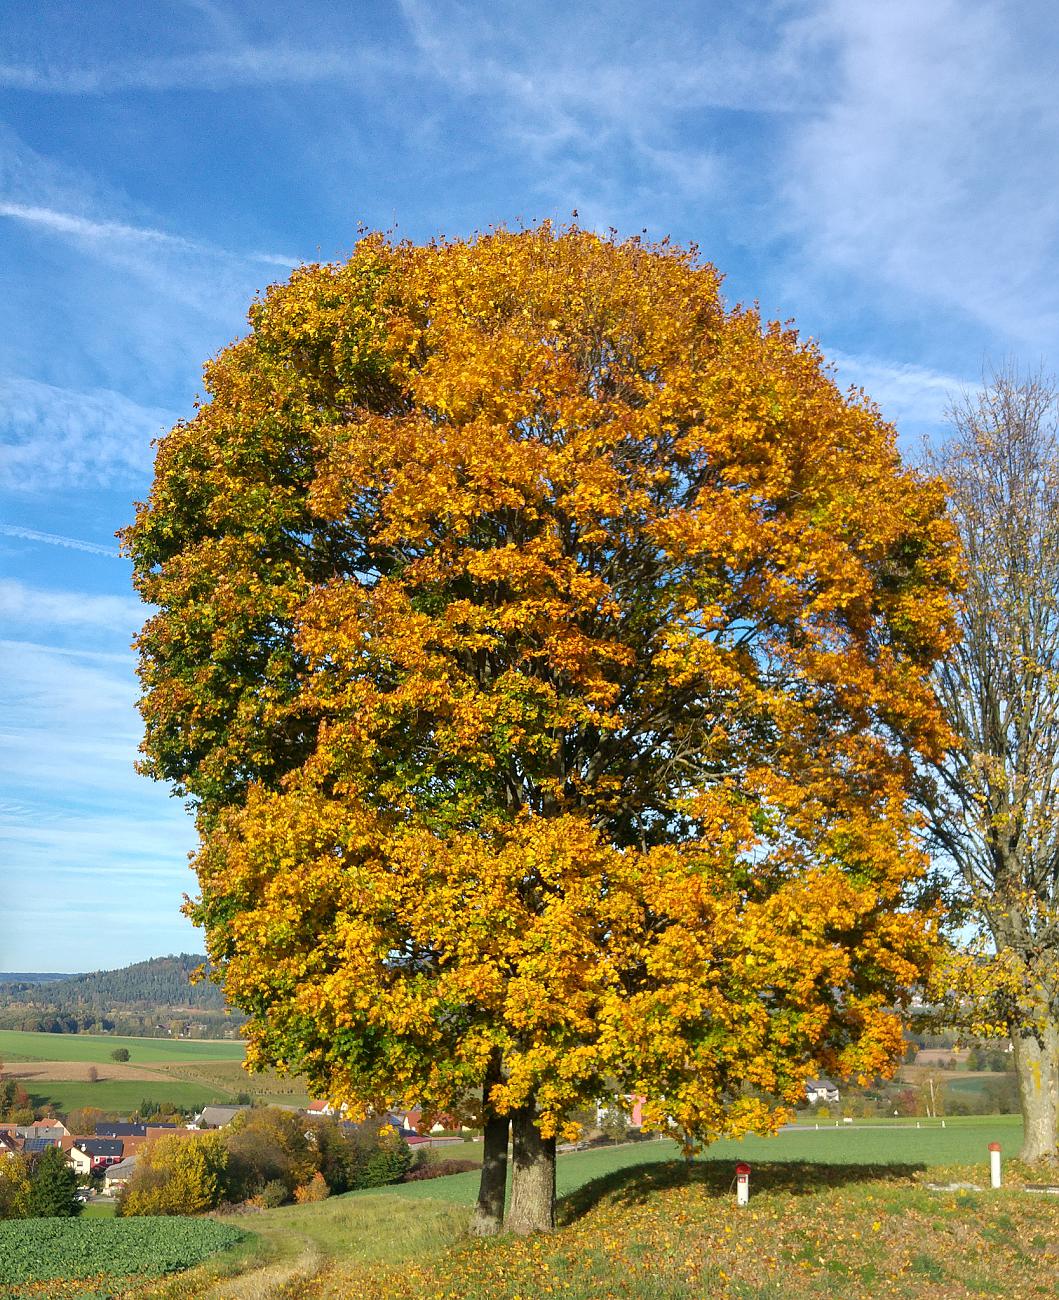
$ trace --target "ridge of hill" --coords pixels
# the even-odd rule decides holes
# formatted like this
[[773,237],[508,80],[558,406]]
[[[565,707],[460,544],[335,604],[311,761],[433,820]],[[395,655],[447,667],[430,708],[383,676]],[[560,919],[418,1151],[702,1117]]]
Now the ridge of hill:
[[224,1001],[220,989],[208,979],[192,985],[190,975],[206,963],[206,956],[182,953],[138,962],[122,968],[59,977],[32,976],[0,981],[0,1002],[37,1005],[42,1001],[70,1008],[82,1006],[109,1007],[141,1003],[156,1006],[213,1009],[223,1009]]
[[208,979],[193,982],[191,976],[207,962],[203,955],[181,953],[137,962],[121,968],[52,978],[29,974],[24,979],[0,980],[0,1028],[55,1033],[113,1033],[137,1036],[201,1038],[237,1036],[246,1017],[226,1010],[222,989]]

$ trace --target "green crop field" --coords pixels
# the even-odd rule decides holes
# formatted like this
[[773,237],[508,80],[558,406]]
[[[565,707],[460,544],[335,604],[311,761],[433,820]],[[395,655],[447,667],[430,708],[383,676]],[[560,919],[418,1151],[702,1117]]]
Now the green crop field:
[[1014,1082],[1014,1075],[999,1073],[979,1073],[953,1077],[944,1081],[945,1088],[955,1094],[980,1094],[987,1091],[992,1086],[1002,1085],[1009,1081]]
[[130,1064],[146,1064],[177,1061],[242,1060],[245,1052],[244,1044],[238,1040],[178,1040],[79,1034],[58,1034],[12,1030],[0,1030],[0,1060],[7,1062],[35,1060],[97,1062],[110,1061],[113,1050],[123,1047],[130,1052]]
[[[34,1219],[0,1223],[0,1284],[5,1285],[4,1297],[49,1294],[39,1284],[57,1282],[56,1294],[86,1296],[113,1296],[114,1281],[165,1273],[189,1267],[217,1251],[229,1248],[244,1239],[242,1231],[210,1219],[160,1217],[149,1219]],[[85,1284],[73,1291],[68,1284],[76,1282]]]

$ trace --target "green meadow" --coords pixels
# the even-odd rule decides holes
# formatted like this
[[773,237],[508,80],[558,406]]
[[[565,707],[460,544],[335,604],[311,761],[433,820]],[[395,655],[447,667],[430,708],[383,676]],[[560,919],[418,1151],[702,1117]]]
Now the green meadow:
[[64,1114],[83,1107],[94,1107],[105,1112],[126,1115],[137,1109],[143,1099],[195,1109],[208,1104],[230,1102],[233,1096],[231,1092],[184,1081],[177,1081],[159,1077],[158,1081],[150,1080],[101,1080],[97,1083],[59,1080],[26,1080],[25,1085],[34,1107],[50,1104]]
[[0,1060],[7,1062],[42,1060],[46,1061],[99,1062],[110,1061],[112,1052],[119,1048],[126,1048],[130,1054],[129,1064],[140,1064],[226,1060],[241,1061],[246,1050],[240,1040],[179,1040],[80,1034],[58,1034],[12,1030],[0,1030]]
[[[1003,1151],[1014,1156],[1021,1141],[1021,1120],[1017,1116],[953,1118],[942,1129],[939,1121],[924,1121],[918,1130],[914,1120],[885,1125],[864,1121],[851,1125],[785,1129],[772,1138],[749,1136],[739,1140],[717,1141],[705,1153],[709,1163],[746,1161],[752,1167],[757,1163],[879,1167],[894,1164],[936,1167],[980,1164],[985,1178],[988,1167],[988,1143],[999,1140]],[[660,1139],[561,1155],[557,1165],[558,1194],[567,1195],[591,1180],[605,1177],[631,1164],[646,1165],[673,1161],[677,1149],[670,1139]],[[471,1206],[477,1195],[479,1176],[475,1171],[437,1179],[408,1183],[350,1196],[382,1195],[410,1200],[436,1200]],[[444,1147],[437,1150],[441,1158],[451,1152]],[[812,1190],[811,1175],[806,1190]]]

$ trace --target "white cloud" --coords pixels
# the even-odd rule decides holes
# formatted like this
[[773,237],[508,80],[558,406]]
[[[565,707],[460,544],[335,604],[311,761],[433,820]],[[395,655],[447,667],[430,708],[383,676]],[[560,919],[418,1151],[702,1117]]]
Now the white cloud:
[[987,0],[890,0],[824,0],[816,10],[814,68],[829,93],[820,108],[793,126],[780,195],[790,227],[816,268],[839,267],[927,310],[953,308],[1021,346],[1053,347],[1059,339],[1059,285],[1053,273],[1059,245],[1059,178],[1049,162],[1059,148],[1059,104],[1053,91],[1057,30],[1050,6],[1029,4],[1016,7]]
[[954,400],[973,385],[958,377],[913,364],[896,364],[880,358],[851,355],[836,349],[825,349],[825,355],[835,366],[837,382],[861,388],[880,408],[885,417],[896,425],[900,431],[920,432],[939,429],[945,424],[948,410]]
[[[143,406],[118,393],[103,389],[80,392],[10,375],[0,378],[0,486],[16,491],[37,491],[62,485],[77,486],[142,485],[152,465],[151,440],[169,429],[177,420],[177,413],[158,407]],[[31,530],[2,529],[10,535],[107,554],[116,554],[116,549]]]
[[[42,239],[52,240],[60,266],[53,279],[54,292],[39,301],[27,296],[15,304],[0,301],[0,363],[13,372],[30,368],[26,359],[51,349],[58,329],[63,331],[62,363],[67,367],[79,352],[86,362],[85,372],[97,376],[103,361],[119,389],[149,381],[157,392],[167,388],[166,374],[184,378],[198,373],[202,358],[229,340],[245,321],[247,305],[268,280],[281,278],[263,268],[282,267],[287,272],[299,259],[271,250],[234,251],[166,229],[118,189],[103,185],[97,177],[39,154],[0,123],[0,214],[11,229],[9,255],[14,265],[35,265],[40,256],[34,245]],[[35,328],[41,334],[35,346],[29,340]]]
[[792,51],[802,39],[784,4],[766,5],[771,23],[747,19],[744,11],[692,5],[670,7],[647,18],[641,5],[613,5],[604,19],[598,10],[575,6],[531,7],[500,2],[490,7],[488,16],[459,4],[401,0],[401,9],[417,49],[434,78],[477,107],[482,134],[498,133],[541,172],[541,186],[554,206],[577,206],[583,220],[605,225],[622,220],[656,219],[669,229],[675,204],[723,197],[732,177],[721,129],[687,129],[688,116],[714,110],[782,115],[799,108],[810,82]]
[[[116,655],[66,650],[51,645],[0,641],[0,783],[6,794],[0,809],[0,841],[4,846],[4,881],[8,923],[0,937],[3,968],[55,968],[56,959],[44,960],[37,908],[43,886],[50,899],[62,901],[47,914],[47,943],[70,967],[99,967],[99,930],[81,924],[84,915],[106,910],[108,954],[123,953],[113,963],[154,955],[174,942],[168,935],[192,935],[178,911],[183,893],[195,889],[185,856],[195,842],[191,819],[164,788],[136,774],[134,767],[142,727],[134,706],[137,693],[131,653]],[[82,598],[87,624],[76,625],[77,612],[63,607],[59,593],[51,593],[37,613],[70,634],[97,632],[108,615],[127,620],[132,602],[108,603],[109,597]],[[19,614],[37,593],[0,586],[2,609]],[[120,917],[137,914],[140,925],[124,929]]]
[[34,627],[91,628],[117,634],[135,631],[144,621],[146,607],[137,599],[130,597],[38,588],[14,579],[0,579],[0,619],[6,626],[17,625]]

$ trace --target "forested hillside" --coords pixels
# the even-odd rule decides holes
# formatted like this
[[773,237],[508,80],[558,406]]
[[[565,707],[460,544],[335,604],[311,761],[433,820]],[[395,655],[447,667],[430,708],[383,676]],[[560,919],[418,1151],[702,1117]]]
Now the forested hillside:
[[207,979],[192,984],[190,976],[207,960],[201,955],[181,954],[150,959],[117,970],[92,972],[58,979],[31,976],[0,983],[0,1027],[57,1032],[107,1032],[205,1037],[233,1034],[244,1018],[226,1013],[220,989]]

